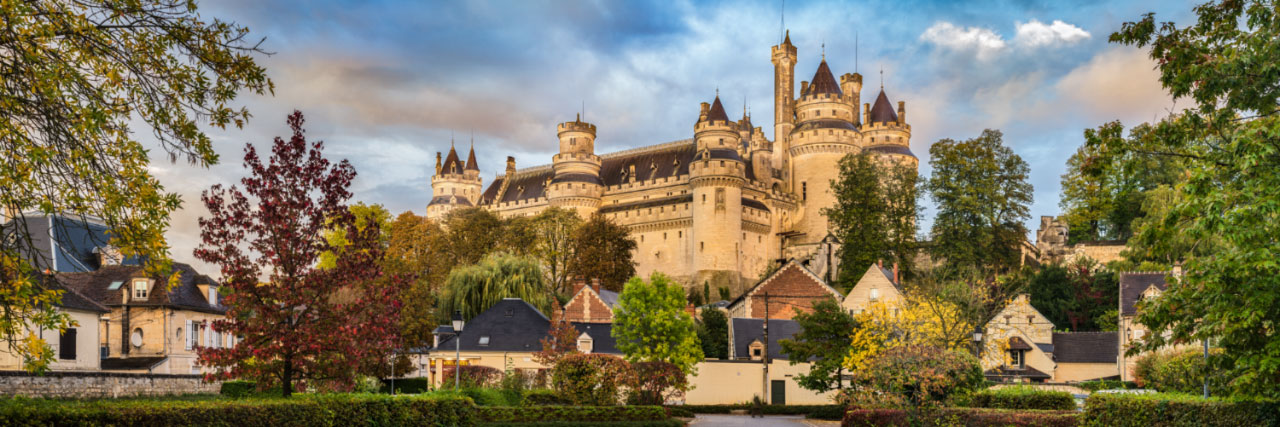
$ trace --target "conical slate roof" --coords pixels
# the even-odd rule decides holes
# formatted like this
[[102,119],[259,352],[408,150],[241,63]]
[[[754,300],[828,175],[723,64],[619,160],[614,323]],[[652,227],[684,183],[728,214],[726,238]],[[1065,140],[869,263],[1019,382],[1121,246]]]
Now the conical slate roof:
[[824,59],[820,64],[805,95],[832,94],[838,96],[842,96],[842,91],[836,80],[830,70]]
[[898,118],[895,110],[882,88],[879,94],[869,113],[871,123],[897,122]]
[[443,173],[460,173],[464,170],[464,166],[461,162],[455,149],[451,146],[450,150],[442,166]]
[[468,170],[472,170],[479,171],[473,144],[469,153],[468,158],[465,169]]
[[706,120],[709,121],[721,121],[728,122],[729,120],[722,104],[718,96],[717,95],[707,115]]

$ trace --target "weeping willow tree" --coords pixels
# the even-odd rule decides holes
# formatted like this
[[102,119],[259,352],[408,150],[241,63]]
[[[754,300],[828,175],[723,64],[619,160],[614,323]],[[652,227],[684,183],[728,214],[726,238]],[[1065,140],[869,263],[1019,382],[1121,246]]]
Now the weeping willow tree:
[[445,282],[445,289],[439,305],[440,320],[447,323],[454,310],[460,310],[464,319],[470,319],[486,310],[505,298],[521,298],[544,313],[551,313],[552,303],[552,295],[538,261],[530,257],[518,256],[503,252],[488,254],[474,265],[455,268],[449,274]]

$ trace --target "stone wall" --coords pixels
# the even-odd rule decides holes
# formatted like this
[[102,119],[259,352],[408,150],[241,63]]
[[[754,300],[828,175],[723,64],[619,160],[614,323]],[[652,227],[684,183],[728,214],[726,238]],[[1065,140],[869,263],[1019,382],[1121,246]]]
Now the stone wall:
[[0,371],[0,396],[52,397],[63,398],[110,398],[140,396],[154,396],[196,394],[214,394],[220,391],[221,382],[205,383],[200,375],[137,374],[127,373],[95,372],[49,372],[42,375],[35,375],[21,371]]

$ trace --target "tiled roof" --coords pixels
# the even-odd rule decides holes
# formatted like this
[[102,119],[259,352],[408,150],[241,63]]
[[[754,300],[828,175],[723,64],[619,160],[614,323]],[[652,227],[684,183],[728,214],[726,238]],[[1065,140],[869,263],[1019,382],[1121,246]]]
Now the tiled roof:
[[[516,298],[506,298],[467,322],[462,330],[459,349],[463,351],[528,352],[536,352],[541,350],[541,340],[549,335],[551,321],[537,309],[523,300]],[[574,322],[573,326],[581,333],[587,333],[593,340],[593,353],[621,354],[616,347],[616,342],[611,335],[611,324]],[[454,349],[453,335],[440,339],[439,349]],[[440,333],[451,334],[452,330],[443,326],[436,329]],[[481,337],[487,338],[487,344],[480,345]]]
[[574,182],[572,183],[588,183],[600,185],[602,182],[598,176],[592,174],[582,173],[566,173],[568,174],[555,175],[550,183]]
[[43,286],[50,290],[58,291],[62,291],[61,301],[56,305],[65,309],[71,309],[103,313],[109,313],[110,309],[92,300],[74,289],[64,286],[58,281],[49,276],[45,276],[46,280],[43,281]]
[[741,202],[743,206],[752,208],[768,212],[769,210],[767,206],[764,203],[754,199],[748,198],[742,198]]
[[[730,336],[733,340],[729,344],[734,350],[734,356],[741,358],[746,358],[750,356],[749,347],[752,342],[758,340],[763,341],[763,319],[749,318],[732,318],[730,324]],[[770,358],[787,360],[788,358],[781,350],[779,340],[791,338],[802,330],[798,322],[785,319],[769,319],[769,334],[768,353]]]
[[1143,292],[1153,285],[1163,292],[1167,287],[1165,277],[1169,272],[1125,272],[1120,274],[1119,284],[1120,286],[1120,292],[1121,316],[1128,316],[1136,314],[1135,304],[1141,297]]
[[811,82],[803,96],[822,94],[833,94],[839,97],[843,95],[841,88],[837,83],[825,60],[822,60]]
[[167,357],[161,356],[156,357],[125,357],[123,358],[117,357],[101,359],[100,368],[104,370],[132,370],[149,369],[164,361]]
[[618,292],[612,291],[605,289],[601,289],[598,294],[602,302],[611,308],[616,306],[620,295]]
[[[602,163],[599,179],[606,186],[617,186],[633,180],[637,182],[656,179],[675,178],[689,173],[689,164],[695,153],[695,144],[692,139],[678,141],[607,154],[601,156]],[[501,176],[492,181],[483,194],[482,201],[486,204],[531,200],[545,197],[545,184],[554,178],[554,169],[549,165],[542,165],[518,171],[501,200],[496,200],[498,192],[507,177]],[[624,176],[622,172],[631,173],[631,166],[634,166],[635,177]]]
[[[198,272],[188,264],[174,262],[173,267],[174,271],[179,273],[179,285],[167,290],[167,277],[149,277],[154,281],[147,301],[130,301],[130,306],[158,306],[221,314],[226,312],[226,306],[208,304],[207,295],[201,293],[197,285],[201,283],[218,284],[213,279]],[[107,307],[122,306],[123,291],[119,289],[110,289],[112,282],[127,282],[139,274],[143,267],[139,266],[105,266],[95,271],[79,273],[61,273],[56,275],[57,280],[65,287],[73,289],[90,300]]]
[[894,108],[885,93],[882,88],[870,111],[869,118],[870,122],[874,123],[897,122],[898,117]]
[[604,206],[599,209],[600,213],[604,214],[634,209],[639,209],[688,203],[693,200],[693,194],[686,194],[656,199],[652,199],[620,204],[613,204]]
[[581,333],[585,333],[592,338],[592,354],[602,353],[609,354],[623,354],[616,348],[616,340],[611,334],[612,323],[589,323],[573,322],[573,326]]
[[[775,278],[788,273],[794,270],[801,273],[799,277],[806,278],[810,280],[821,288],[821,294],[813,295],[813,298],[824,298],[828,295],[839,300],[844,297],[841,293],[828,285],[819,277],[802,264],[796,259],[792,258],[780,268],[765,278],[759,281],[736,298],[728,306],[733,307],[744,302],[756,289],[770,282]],[[892,278],[892,274],[888,277]]]
[[441,196],[436,196],[432,198],[428,205],[429,206],[440,204],[449,204],[451,201],[451,199],[456,199],[456,204],[464,206],[474,206],[465,196],[453,196],[443,195]]
[[878,145],[865,148],[867,151],[876,153],[895,154],[907,155],[908,156],[915,157],[909,147],[898,145]]
[[462,173],[465,167],[461,162],[455,148],[451,146],[450,150],[442,166],[442,173]]
[[1031,350],[1032,348],[1027,342],[1020,337],[1015,336],[1008,339],[1008,348],[1011,350]]
[[479,171],[478,164],[474,150],[474,146],[472,146],[469,153],[465,169],[468,170],[472,170]]
[[812,120],[806,121],[793,128],[791,134],[798,134],[802,132],[821,129],[836,129],[857,130],[856,126],[848,121],[835,119],[822,119],[818,120]]
[[1118,332],[1087,332],[1053,333],[1054,358],[1057,363],[1115,363],[1118,355]]
[[718,96],[717,95],[706,117],[706,121],[718,121],[729,122],[726,112]]

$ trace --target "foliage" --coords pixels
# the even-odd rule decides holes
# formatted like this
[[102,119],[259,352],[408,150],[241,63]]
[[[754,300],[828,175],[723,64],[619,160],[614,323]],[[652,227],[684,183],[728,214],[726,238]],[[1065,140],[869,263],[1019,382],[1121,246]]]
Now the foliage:
[[[347,207],[354,218],[355,227],[361,231],[371,225],[381,232],[377,237],[377,245],[385,251],[390,239],[389,231],[386,226],[390,220],[390,214],[381,204],[366,205],[362,201]],[[332,268],[336,263],[336,257],[341,256],[344,249],[350,245],[346,238],[346,230],[330,227],[322,231],[323,237],[333,249],[320,254],[319,268]]]
[[611,333],[616,340],[618,349],[624,353],[629,362],[664,361],[674,364],[687,374],[696,373],[695,365],[704,360],[693,319],[685,310],[685,300],[682,286],[660,273],[654,272],[648,282],[638,277],[631,279],[623,290],[614,309],[614,321]]
[[1183,229],[1191,226],[1191,219],[1180,219],[1173,227],[1166,227],[1163,223],[1170,213],[1171,209],[1183,202],[1184,195],[1171,186],[1162,186],[1146,192],[1142,207],[1148,215],[1134,220],[1133,229],[1138,233],[1127,242],[1125,250],[1121,254],[1127,260],[1134,263],[1157,264],[1162,268],[1137,271],[1156,271],[1165,270],[1190,255],[1201,256],[1209,256],[1215,253],[1222,244],[1222,240],[1215,236],[1198,236],[1184,233]]
[[572,403],[563,398],[553,390],[547,389],[533,389],[526,391],[522,403],[524,406],[538,406],[561,405],[566,405]]
[[[725,286],[718,287],[718,290],[719,299],[722,301],[729,301],[733,300],[731,291],[729,287]],[[704,281],[704,286],[708,285]]]
[[[0,5],[0,46],[5,55],[0,92],[0,158],[5,159],[0,174],[0,212],[7,214],[37,211],[40,216],[57,214],[79,219],[98,218],[111,230],[109,242],[123,257],[145,259],[151,273],[164,274],[171,266],[164,236],[171,213],[182,205],[178,194],[166,192],[149,169],[149,151],[136,138],[135,125],[147,128],[172,163],[182,156],[193,165],[208,166],[219,161],[211,141],[199,125],[225,130],[229,124],[241,128],[250,114],[232,103],[242,93],[266,94],[274,87],[255,57],[264,52],[250,38],[247,27],[201,15],[192,1],[120,2],[53,0],[37,2],[7,2]],[[54,357],[51,347],[30,329],[63,330],[74,325],[56,310],[57,290],[43,285],[32,274],[49,268],[52,261],[34,253],[35,243],[25,223],[31,218],[19,215],[0,237],[0,336],[8,344],[6,349],[30,371],[41,372]]]
[[985,384],[983,375],[977,359],[967,352],[948,350],[942,347],[923,345],[907,345],[890,348],[877,354],[866,364],[866,369],[851,370],[853,392],[849,395],[852,405],[867,401],[866,397],[874,397],[870,400],[881,400],[874,394],[884,394],[902,399],[903,403],[914,407],[934,405],[947,399],[949,395],[969,393],[980,388]]
[[532,231],[534,235],[534,240],[531,246],[531,254],[541,262],[548,277],[548,282],[553,290],[561,294],[566,294],[569,290],[569,263],[573,259],[574,239],[574,232],[584,223],[575,211],[552,206],[532,218]]
[[1273,400],[1219,399],[1206,400],[1197,396],[1185,395],[1155,394],[1151,395],[1094,393],[1087,398],[1080,426],[1103,426],[1132,427],[1160,426],[1179,427],[1203,426],[1207,427],[1270,426],[1280,424],[1280,401]]
[[[1079,258],[1068,266],[1054,265],[1045,265],[1029,280],[1030,303],[1058,328],[1064,328],[1074,331],[1102,331],[1105,325],[1097,322],[1106,320],[1104,316],[1108,310],[1115,311],[1115,303],[1119,298],[1119,288],[1118,277],[1114,272],[1103,269],[1098,265],[1087,258]],[[1114,330],[1117,326],[1113,324],[1110,328]]]
[[917,412],[892,408],[853,408],[846,413],[842,425],[846,427],[942,425],[955,426],[989,427],[1020,426],[1075,427],[1079,421],[1079,415],[1074,411],[1009,410],[999,409],[971,408],[940,408]]
[[[1070,245],[1082,241],[1109,240],[1128,240],[1133,234],[1137,221],[1148,217],[1152,208],[1150,192],[1158,187],[1172,185],[1180,180],[1183,168],[1181,159],[1130,152],[1118,157],[1101,156],[1099,145],[1125,140],[1123,126],[1118,120],[1084,131],[1085,144],[1067,160],[1067,173],[1061,177],[1062,193],[1060,205],[1069,228]],[[1151,125],[1143,124],[1130,130],[1128,140],[1140,140],[1151,131]]]
[[443,284],[452,266],[447,256],[446,248],[448,244],[444,230],[433,221],[406,211],[387,224],[388,242],[382,265],[385,274],[396,275],[412,279],[402,291],[403,304],[400,320],[400,334],[405,348],[421,347],[433,342],[432,330],[439,324],[436,304]]
[[702,306],[706,303],[702,294],[698,287],[689,287],[687,294],[686,299],[688,303],[696,307]]
[[[1207,371],[1207,365],[1202,349],[1189,349],[1180,351],[1161,351],[1151,352],[1140,356],[1135,363],[1134,381],[1142,387],[1167,392],[1202,394],[1206,374],[1209,374],[1209,391],[1212,396],[1224,396],[1230,393],[1228,386],[1231,378],[1226,376],[1223,370]],[[1219,359],[1224,356],[1221,348],[1212,348],[1209,356],[1214,359]]]
[[631,369],[627,362],[615,356],[599,354],[571,354],[561,358],[552,369],[551,378],[551,386],[560,396],[576,405],[597,405],[608,406],[617,404],[620,390],[630,381]]
[[1156,223],[1139,232],[1139,239],[1179,236],[1197,244],[1211,242],[1220,244],[1211,254],[1201,254],[1194,250],[1184,254],[1186,275],[1138,313],[1137,321],[1151,329],[1140,344],[1128,350],[1134,354],[1212,337],[1225,351],[1220,368],[1228,369],[1234,393],[1280,397],[1280,335],[1258,332],[1272,330],[1280,317],[1280,265],[1275,254],[1280,250],[1280,198],[1274,197],[1274,189],[1280,186],[1280,156],[1275,155],[1280,139],[1280,74],[1274,64],[1280,63],[1280,53],[1274,41],[1280,36],[1280,20],[1273,1],[1214,1],[1195,7],[1198,19],[1183,28],[1172,22],[1158,24],[1151,13],[1111,34],[1111,42],[1150,48],[1149,54],[1158,64],[1162,86],[1175,98],[1190,98],[1196,105],[1156,123],[1144,138],[1131,141],[1106,141],[1096,144],[1101,157],[1111,158],[1134,152],[1182,159],[1186,166],[1184,180],[1175,186],[1176,201]]
[[541,268],[536,261],[528,257],[521,257],[505,253],[494,253],[486,256],[474,265],[454,268],[449,274],[436,310],[438,319],[443,322],[447,322],[455,311],[461,311],[463,318],[469,320],[506,298],[520,298],[544,313],[552,312],[552,299]]
[[[360,230],[344,202],[352,196],[347,189],[356,173],[346,160],[334,165],[322,156],[323,142],[313,142],[309,148],[304,135],[302,114],[296,111],[287,119],[294,135],[288,140],[276,137],[270,159],[264,164],[251,144],[246,144],[244,164],[252,175],[241,179],[242,188],[215,186],[201,195],[211,216],[200,220],[202,243],[195,251],[196,258],[220,267],[224,302],[229,307],[227,318],[212,322],[213,331],[242,337],[233,348],[200,348],[200,364],[217,368],[208,378],[251,378],[263,385],[279,382],[286,398],[296,389],[310,385],[339,388],[351,387],[360,366],[383,359],[397,341],[399,278],[391,277],[388,285],[378,285],[382,248],[378,245],[379,228],[370,226]],[[348,245],[332,268],[316,269],[320,254],[333,249],[320,233],[326,228],[346,230]],[[307,380],[321,380],[325,383],[307,384]]]
[[631,383],[627,389],[627,396],[626,401],[628,405],[660,405],[672,400],[680,398],[690,388],[687,375],[676,365],[661,361],[631,363],[632,377]]
[[231,380],[223,382],[220,386],[220,395],[233,398],[238,398],[247,397],[253,394],[256,389],[256,383],[252,381],[240,380]]
[[484,407],[478,408],[478,414],[480,421],[488,423],[496,422],[515,423],[528,423],[553,421],[574,422],[581,422],[585,421],[598,422],[611,421],[615,422],[628,421],[659,421],[668,419],[666,411],[660,406],[526,406],[524,407]]
[[503,222],[495,213],[480,207],[452,209],[442,221],[442,227],[446,232],[448,244],[443,247],[451,266],[465,266],[475,264],[490,253],[503,247]]
[[635,275],[635,263],[632,256],[637,246],[628,229],[603,216],[597,214],[581,225],[573,234],[573,255],[569,263],[569,275],[583,278],[600,279],[603,288],[614,291],[623,290],[623,285]]
[[461,388],[486,388],[496,386],[502,375],[502,371],[492,367],[479,365],[461,365],[460,371],[455,374],[455,366],[445,366],[442,371],[441,377],[442,383],[439,389],[444,390],[454,389],[454,379],[456,375]]
[[791,338],[778,341],[783,353],[787,354],[789,362],[793,365],[814,359],[808,373],[795,375],[795,381],[803,388],[821,393],[830,390],[843,388],[844,362],[852,347],[851,334],[856,328],[853,316],[847,311],[833,297],[816,302],[812,307],[812,312],[807,313],[797,309],[793,319],[800,327],[800,332]]
[[870,369],[877,361],[878,356],[892,349],[908,346],[919,346],[938,347],[943,349],[971,351],[970,336],[974,324],[968,323],[967,316],[955,305],[935,297],[913,296],[899,305],[893,305],[882,302],[873,303],[866,309],[853,317],[854,328],[844,363],[844,368],[850,371]]
[[840,162],[840,174],[831,181],[831,190],[836,196],[835,205],[822,209],[821,213],[827,217],[834,234],[842,244],[839,251],[841,265],[856,267],[840,269],[840,276],[837,280],[843,289],[851,289],[860,277],[863,267],[882,261],[899,264],[905,274],[912,272],[916,249],[915,241],[916,225],[919,221],[917,179],[914,168],[891,161],[883,161],[868,153],[845,155]]
[[978,391],[972,395],[970,403],[972,407],[987,408],[1012,409],[1070,410],[1076,410],[1076,404],[1072,394],[1062,391],[1045,390],[1030,386],[1012,386]]
[[719,309],[709,307],[701,310],[699,317],[697,336],[705,358],[726,359],[728,355],[728,320],[725,312]]
[[664,420],[634,421],[559,421],[525,422],[508,423],[492,422],[483,424],[484,427],[684,427],[685,423],[679,420],[666,419]]
[[1101,390],[1124,389],[1134,389],[1141,388],[1135,383],[1130,381],[1110,380],[1093,380],[1091,381],[1084,381],[1076,384],[1077,387],[1090,392],[1095,392]]
[[541,350],[533,354],[534,361],[545,366],[553,366],[563,355],[578,353],[577,337],[581,334],[573,325],[564,318],[564,314],[558,303],[552,302],[556,307],[553,311],[550,328],[547,337],[540,339]]
[[125,399],[69,400],[13,398],[0,400],[0,420],[5,420],[6,425],[31,426],[64,425],[133,425],[148,426],[193,425],[222,426],[228,425],[255,426],[410,425],[474,425],[478,420],[475,406],[464,397],[432,395],[396,396],[373,394],[303,394],[290,399],[273,398],[219,399]]
[[963,141],[944,139],[933,144],[930,149],[930,164],[934,172],[924,185],[937,205],[937,213],[930,233],[933,239],[932,254],[952,268],[971,268],[985,273],[1007,271],[1019,266],[1020,248],[1027,232],[1023,222],[1029,218],[1029,206],[1032,202],[1032,186],[1028,181],[1029,169],[1026,162],[1003,143],[1001,131],[987,129],[979,137]]
[[[394,378],[395,394],[418,394],[430,392],[433,389],[430,378],[413,378]],[[392,381],[389,379],[384,379],[380,392],[387,393],[391,392]]]
[[[769,415],[806,415],[819,412],[828,413],[832,411],[843,411],[844,405],[763,405],[760,409],[761,413]],[[705,405],[673,405],[667,407],[673,409],[678,408],[694,414],[729,414],[733,411],[747,409],[752,405],[748,403],[741,403],[737,404]]]

